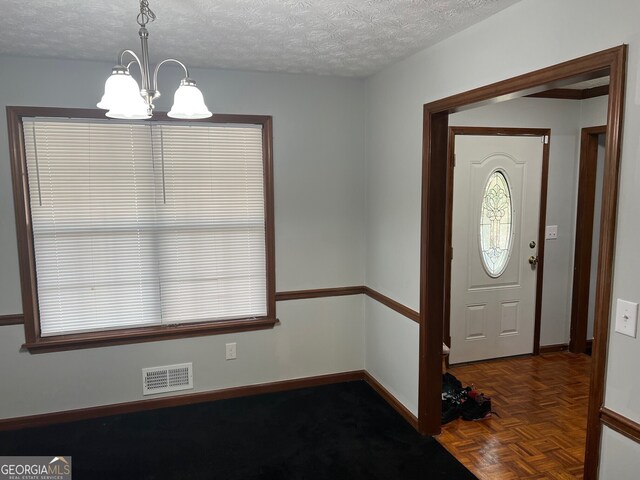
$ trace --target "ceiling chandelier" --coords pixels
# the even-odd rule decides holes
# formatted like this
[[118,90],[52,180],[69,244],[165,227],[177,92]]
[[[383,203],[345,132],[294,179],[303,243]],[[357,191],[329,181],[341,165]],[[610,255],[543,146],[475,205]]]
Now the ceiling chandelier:
[[[155,21],[156,15],[150,10],[148,0],[140,0],[140,12],[137,17],[142,50],[141,58],[133,51],[127,48],[119,52],[117,65],[113,67],[111,75],[106,81],[104,95],[96,107],[108,110],[105,115],[112,118],[129,119],[148,119],[153,115],[153,101],[160,96],[157,83],[157,77],[160,67],[167,63],[176,63],[181,66],[184,71],[185,75],[174,95],[174,104],[168,113],[169,117],[184,119],[194,119],[207,118],[212,115],[205,104],[202,93],[196,86],[196,82],[190,78],[187,67],[181,61],[171,58],[165,59],[158,63],[153,72],[152,77],[149,64],[147,23]],[[131,75],[129,69],[135,62],[141,71],[142,89]],[[133,58],[125,65],[124,59],[127,54]]]

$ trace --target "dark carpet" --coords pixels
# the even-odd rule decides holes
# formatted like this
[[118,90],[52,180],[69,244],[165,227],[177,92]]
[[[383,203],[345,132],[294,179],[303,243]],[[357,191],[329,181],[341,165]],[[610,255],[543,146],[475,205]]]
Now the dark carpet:
[[0,433],[0,455],[71,455],[74,480],[94,479],[209,479],[302,479],[306,480],[365,479],[430,479],[476,479],[433,438],[422,437],[363,381],[339,384],[102,418],[47,427]]

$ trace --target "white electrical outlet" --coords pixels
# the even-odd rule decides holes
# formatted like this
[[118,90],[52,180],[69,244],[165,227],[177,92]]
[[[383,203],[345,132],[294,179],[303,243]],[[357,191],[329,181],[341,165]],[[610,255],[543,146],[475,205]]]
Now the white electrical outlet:
[[226,360],[236,359],[237,357],[236,350],[236,346],[237,346],[236,342],[232,342],[234,343],[227,343],[226,346]]
[[615,331],[622,334],[635,338],[636,338],[638,310],[638,303],[635,303],[618,299],[617,302],[616,314]]
[[557,239],[558,237],[558,226],[556,225],[547,225],[545,231],[545,239],[549,240],[550,239]]

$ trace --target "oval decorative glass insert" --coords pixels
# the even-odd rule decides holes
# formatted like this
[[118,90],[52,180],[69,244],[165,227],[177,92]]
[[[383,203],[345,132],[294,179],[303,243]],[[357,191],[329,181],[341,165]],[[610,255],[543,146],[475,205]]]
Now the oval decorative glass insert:
[[501,170],[496,170],[490,175],[483,192],[482,204],[480,220],[480,247],[482,263],[487,273],[492,277],[499,277],[504,271],[509,260],[512,246],[512,202],[509,184],[505,175]]

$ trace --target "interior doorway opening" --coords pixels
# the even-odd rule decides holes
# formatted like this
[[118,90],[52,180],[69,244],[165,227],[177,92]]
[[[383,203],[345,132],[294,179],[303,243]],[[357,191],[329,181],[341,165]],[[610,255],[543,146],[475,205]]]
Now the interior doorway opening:
[[569,351],[576,353],[584,353],[591,354],[594,335],[595,315],[595,300],[597,276],[598,247],[600,232],[600,217],[602,209],[602,203],[606,125],[583,128],[581,132],[580,151],[580,162],[576,224],[570,336]]
[[[584,99],[573,89],[552,98],[520,98],[450,115],[449,155],[453,157],[452,259],[451,314],[445,324],[445,340],[451,328],[450,374],[493,399],[493,410],[499,415],[475,425],[457,419],[445,426],[437,440],[479,477],[499,472],[514,476],[527,475],[539,468],[552,475],[577,475],[584,468],[588,392],[591,360],[567,351],[571,313],[576,311],[570,284],[585,276],[587,288],[596,268],[579,273],[580,240],[589,240],[597,248],[584,247],[588,261],[597,260],[597,251],[603,166],[603,137],[606,127],[582,128],[606,121],[608,76],[600,80],[600,95]],[[498,162],[508,167],[515,160],[520,168],[509,175],[513,200],[511,229],[517,248],[513,248],[504,272],[485,273],[477,260],[481,254],[477,228],[480,215],[477,198],[484,193],[473,181],[485,169]],[[583,338],[592,339],[593,299],[595,281],[591,281],[591,287],[577,305],[584,313]],[[489,200],[488,211],[498,224],[490,233],[501,235],[507,206],[492,190],[485,200]],[[544,181],[538,183],[541,172],[539,158],[526,153],[540,152],[544,145],[545,149]],[[593,135],[589,157],[581,147],[585,131]],[[538,224],[530,207],[540,204],[548,207],[549,216],[541,208]],[[502,245],[496,245],[490,252],[499,261]],[[499,433],[506,424],[510,427],[508,437]],[[535,407],[529,402],[532,393],[538,400]],[[559,451],[572,452],[559,461]],[[448,408],[443,418],[450,420],[453,414]],[[525,357],[535,352],[544,353],[542,357]],[[532,266],[528,261],[535,255],[539,261]],[[535,290],[533,281],[537,275],[540,282]],[[473,455],[474,451],[485,452],[489,456]],[[571,433],[565,437],[562,428],[570,429]],[[527,148],[514,148],[523,141]],[[535,340],[530,339],[535,324]],[[578,254],[574,263],[574,244]],[[498,128],[486,125],[504,125]]]
[[424,105],[424,127],[422,193],[420,328],[419,417],[419,429],[424,434],[436,434],[440,432],[441,357],[445,307],[445,268],[448,255],[446,248],[446,218],[451,205],[447,204],[448,192],[446,179],[450,168],[448,160],[448,132],[449,114],[481,105],[538,93],[609,75],[610,83],[608,104],[603,196],[600,232],[594,335],[596,339],[593,346],[585,463],[585,478],[595,478],[597,473],[601,428],[600,411],[604,396],[604,378],[610,305],[619,168],[627,47],[620,46],[518,77]]

